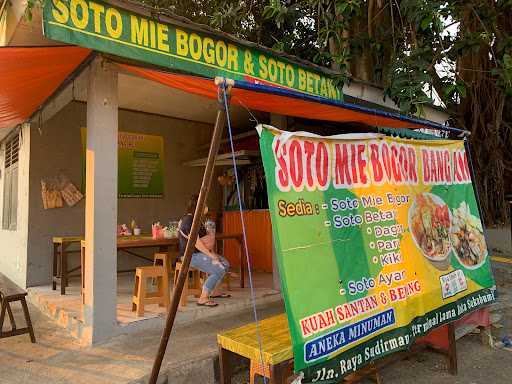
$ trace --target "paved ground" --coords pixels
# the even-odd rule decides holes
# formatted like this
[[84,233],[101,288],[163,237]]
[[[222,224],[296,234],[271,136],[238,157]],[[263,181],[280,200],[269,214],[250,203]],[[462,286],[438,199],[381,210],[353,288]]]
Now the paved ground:
[[[149,373],[160,336],[158,331],[146,332],[128,336],[120,336],[105,344],[92,348],[83,348],[62,329],[57,326],[33,307],[31,311],[36,328],[37,344],[31,344],[27,335],[0,340],[0,384],[20,384],[31,383],[44,384],[139,383],[141,377]],[[468,335],[457,342],[459,373],[456,377],[447,374],[444,357],[427,352],[389,367],[383,371],[384,382],[395,384],[463,384],[508,384],[512,382],[512,352],[481,346],[479,335]],[[216,352],[216,334],[223,329],[228,329],[251,321],[251,312],[238,316],[219,317],[179,327],[173,335],[164,364],[171,373],[168,382],[174,384],[189,383],[214,384],[213,358]],[[500,302],[495,312],[501,315],[500,328],[493,328],[493,334],[498,338],[505,334],[512,334],[512,264],[496,263],[496,275],[499,279]],[[283,310],[280,305],[273,305],[259,310],[261,318],[271,316]],[[248,383],[248,372],[242,369],[233,383],[242,384]]]
[[[93,348],[83,348],[61,328],[56,325],[33,306],[29,306],[36,331],[37,344],[31,344],[28,336],[24,335],[0,340],[0,384],[26,384],[30,383],[45,384],[100,384],[135,383],[143,376],[149,374],[161,335],[161,331],[148,331],[136,334],[119,336],[109,342]],[[216,336],[219,331],[236,327],[251,321],[252,313],[248,312],[242,315],[212,318],[202,321],[195,322],[191,325],[178,327],[173,335],[163,364],[173,372],[173,384],[179,379],[183,383],[212,382],[214,376],[212,359],[217,352]],[[261,317],[268,317],[284,311],[279,304],[262,308],[259,312]],[[202,370],[190,370],[190,364],[195,360],[201,360]],[[20,317],[22,310],[15,310],[16,319]]]

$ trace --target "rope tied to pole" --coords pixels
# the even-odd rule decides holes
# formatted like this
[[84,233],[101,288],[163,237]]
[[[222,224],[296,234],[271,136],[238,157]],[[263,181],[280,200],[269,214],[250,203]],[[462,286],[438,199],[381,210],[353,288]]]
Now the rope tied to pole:
[[[257,311],[256,304],[250,257],[248,251],[246,229],[243,212],[238,172],[235,154],[233,137],[229,109],[228,99],[226,95],[226,80],[220,85],[225,89],[222,93],[224,96],[224,106],[225,110],[231,153],[232,162],[234,170],[235,179],[237,196],[240,216],[243,237],[245,254],[249,279],[249,283],[251,296],[251,301],[256,329],[256,334],[258,342],[261,366],[262,366],[265,374],[266,365],[263,358],[263,347]],[[265,384],[267,384],[267,379],[265,375],[263,375],[263,380]]]

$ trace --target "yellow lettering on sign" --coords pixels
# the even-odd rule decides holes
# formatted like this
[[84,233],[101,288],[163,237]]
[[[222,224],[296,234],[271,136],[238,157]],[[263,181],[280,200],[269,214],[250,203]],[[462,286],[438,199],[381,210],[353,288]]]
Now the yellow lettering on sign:
[[52,0],[55,8],[52,11],[53,18],[59,23],[60,23],[64,24],[68,22],[69,18],[69,10],[67,6],[63,1],[59,0]]
[[[70,7],[71,20],[76,27],[80,29],[85,29],[87,26],[89,18],[89,15],[87,3],[83,0],[71,0]],[[81,16],[78,15],[78,7],[81,11]]]
[[101,33],[101,14],[105,12],[104,6],[101,5],[93,2],[89,2],[89,8],[92,10],[94,19],[94,31],[97,33]]
[[333,80],[328,80],[327,84],[328,90],[328,94],[330,98],[337,99],[337,90],[332,81]]
[[187,56],[188,54],[188,46],[187,42],[188,38],[188,34],[182,30],[176,29],[176,51],[178,55],[183,56]]
[[284,74],[285,67],[285,63],[284,63],[280,61],[277,62],[277,66],[279,69],[279,83],[284,84],[285,80],[285,72]]
[[151,48],[156,48],[156,31],[155,22],[150,20],[149,22],[150,30],[150,44]]
[[266,80],[268,76],[267,63],[267,59],[264,55],[260,55],[259,58],[259,75],[262,79]]
[[325,77],[323,77],[321,78],[320,87],[320,95],[324,97],[328,97],[328,95],[326,81]]
[[222,41],[218,41],[215,48],[216,58],[217,65],[221,67],[225,67],[227,62],[227,48],[226,44]]
[[307,90],[306,89],[306,72],[302,69],[299,68],[298,70],[299,80],[299,89],[303,91]]
[[237,47],[231,44],[228,44],[228,68],[235,71],[238,71],[238,51]]
[[244,72],[249,75],[254,75],[254,66],[252,54],[250,50],[246,49],[245,51],[244,58]]
[[202,45],[201,38],[195,33],[191,33],[189,39],[189,49],[190,55],[194,60],[199,61],[201,58]]
[[307,80],[307,92],[312,93],[314,92],[313,87],[313,78],[312,73],[308,72],[306,72]]
[[[113,38],[117,39],[121,36],[123,29],[122,18],[120,12],[113,8],[108,8],[106,12],[105,21],[107,33]],[[115,24],[113,21],[115,18]]]
[[289,87],[293,87],[294,83],[294,75],[293,66],[289,64],[287,64],[286,67],[286,82],[288,86]]
[[269,78],[272,82],[276,82],[277,78],[277,65],[275,59],[271,58],[269,58],[268,61],[268,70]]
[[157,39],[158,49],[164,51],[169,52],[169,46],[167,42],[168,40],[168,26],[160,23],[158,23],[157,26]]
[[315,94],[319,94],[319,88],[320,76],[318,74],[314,73],[312,73],[312,75],[314,82],[314,92]]
[[149,39],[148,34],[148,22],[146,18],[141,18],[139,24],[139,19],[136,15],[131,15],[131,42],[140,45],[148,46]]
[[203,41],[203,56],[206,63],[210,64],[214,64],[215,60],[215,54],[214,43],[213,39],[206,37]]

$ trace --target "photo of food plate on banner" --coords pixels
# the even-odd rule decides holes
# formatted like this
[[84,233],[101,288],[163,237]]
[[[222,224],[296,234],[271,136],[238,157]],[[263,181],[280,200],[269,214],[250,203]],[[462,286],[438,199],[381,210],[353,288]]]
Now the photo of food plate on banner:
[[459,319],[496,301],[496,289],[468,160],[463,140],[411,140],[370,133],[323,137],[305,132],[287,132],[261,124],[258,129],[266,177],[274,240],[294,356],[294,371],[301,374],[303,383],[333,383],[381,358],[410,348],[416,340],[434,329]]
[[471,214],[469,206],[466,202],[461,202],[459,206],[452,210],[447,205],[439,196],[429,193],[418,194],[409,211],[409,224],[415,243],[425,257],[438,269],[445,270],[451,265],[450,256],[454,256],[463,267],[469,269],[478,269],[486,259],[488,253],[485,242],[482,225],[479,217]]

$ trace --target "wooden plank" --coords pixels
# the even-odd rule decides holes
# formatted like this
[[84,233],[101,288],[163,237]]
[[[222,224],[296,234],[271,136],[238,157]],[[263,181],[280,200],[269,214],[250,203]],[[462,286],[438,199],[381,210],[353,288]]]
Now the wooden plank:
[[80,243],[81,240],[85,240],[83,236],[67,236],[69,237],[64,236],[60,236],[58,237],[53,237],[52,241],[53,241],[54,244],[71,243]]
[[27,295],[27,292],[18,286],[4,275],[0,272],[0,291],[5,299],[10,298],[23,297]]
[[118,238],[117,243],[117,249],[132,248],[159,247],[160,246],[177,246],[179,243],[177,238],[167,239],[152,239],[152,237],[138,237],[132,236],[134,237],[122,237]]
[[0,339],[3,338],[5,338],[15,336],[26,334],[30,334],[30,331],[28,327],[24,327],[26,328],[18,328],[14,330],[8,331],[4,331],[0,332]]
[[24,313],[25,321],[27,326],[26,328],[30,336],[31,340],[32,343],[36,343],[36,341],[31,320],[30,315],[27,304],[25,298],[22,298],[21,301],[22,308]]
[[[276,365],[293,358],[292,346],[291,341],[286,314],[281,314],[259,321],[259,328],[263,350],[263,359],[265,364]],[[251,323],[244,326],[219,334],[217,338],[219,346],[249,359],[260,360],[260,355],[259,344],[256,332],[256,323]]]
[[233,352],[225,349],[219,346],[219,355],[220,377],[220,384],[231,384],[232,374],[232,358]]

